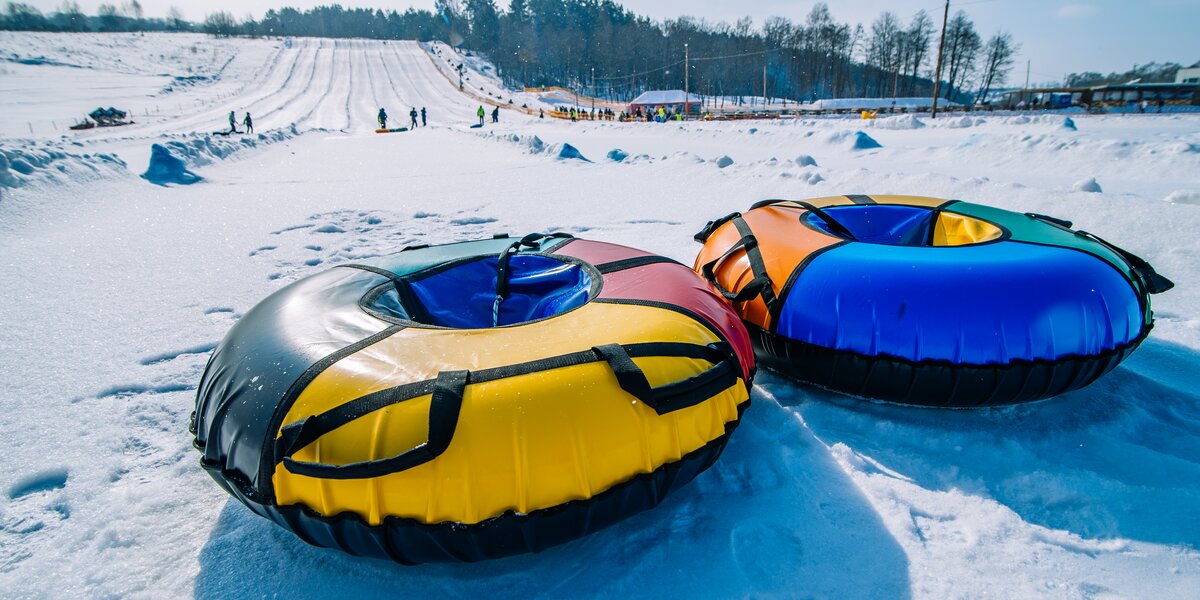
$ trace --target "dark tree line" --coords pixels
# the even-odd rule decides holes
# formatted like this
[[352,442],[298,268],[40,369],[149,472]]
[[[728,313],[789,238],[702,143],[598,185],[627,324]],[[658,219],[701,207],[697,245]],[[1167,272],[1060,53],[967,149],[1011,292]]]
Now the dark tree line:
[[[1136,65],[1131,69],[1122,73],[1114,72],[1107,74],[1095,72],[1072,73],[1066,76],[1065,84],[1070,87],[1083,86],[1091,86],[1115,83],[1125,83],[1139,79],[1141,83],[1152,83],[1173,82],[1179,69],[1183,66],[1174,62],[1160,63],[1151,62],[1143,65]],[[1192,66],[1200,66],[1199,62]]]
[[[346,37],[444,41],[484,55],[496,65],[499,74],[509,86],[565,86],[615,99],[628,99],[646,89],[682,89],[685,85],[685,46],[689,55],[687,85],[693,92],[726,97],[762,96],[806,100],[822,98],[931,96],[933,63],[936,57],[938,32],[931,16],[922,10],[906,21],[887,11],[868,27],[835,21],[825,3],[818,3],[801,22],[773,16],[757,28],[750,19],[714,24],[688,17],[656,22],[631,12],[613,0],[511,0],[504,10],[493,0],[441,1],[437,11],[409,9],[403,12],[341,7],[335,4],[302,11],[292,8],[270,10],[260,19],[238,19],[226,12],[212,13],[198,26],[182,21],[177,10],[168,19],[144,19],[136,0],[104,5],[97,16],[83,16],[73,0],[66,0],[58,11],[46,16],[26,4],[8,3],[0,28],[63,31],[191,30],[220,35]],[[948,24],[942,90],[946,98],[962,102],[973,101],[976,82],[981,96],[1003,83],[1017,48],[1008,35],[1000,32],[984,45],[967,15],[960,10]]]
[[0,13],[0,30],[67,32],[187,31],[195,30],[193,24],[183,19],[181,11],[173,6],[169,11],[166,18],[145,18],[142,6],[137,0],[129,0],[119,4],[103,3],[98,6],[97,15],[85,15],[75,0],[64,0],[55,11],[46,14],[29,4],[17,2],[6,2],[4,13]]

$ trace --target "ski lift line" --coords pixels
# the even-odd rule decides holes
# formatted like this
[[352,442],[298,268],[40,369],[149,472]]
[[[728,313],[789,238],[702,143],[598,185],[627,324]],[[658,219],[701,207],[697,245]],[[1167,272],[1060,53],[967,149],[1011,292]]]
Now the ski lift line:
[[[785,49],[781,47],[775,47],[762,50],[728,55],[693,58],[689,58],[690,62],[695,62],[719,60],[768,54]],[[605,77],[596,77],[596,81],[614,81],[628,79],[661,71],[683,64],[688,61],[682,60],[657,68],[629,75]],[[986,1],[996,1],[994,0],[983,0]]]

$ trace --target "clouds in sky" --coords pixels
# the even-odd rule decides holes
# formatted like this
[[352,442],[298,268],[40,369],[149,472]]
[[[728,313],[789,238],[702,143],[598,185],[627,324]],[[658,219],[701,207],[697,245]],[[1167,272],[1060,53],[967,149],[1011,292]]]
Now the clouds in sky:
[[1090,4],[1066,4],[1058,9],[1057,14],[1060,18],[1069,19],[1076,19],[1088,17],[1094,15],[1097,11],[1097,6]]

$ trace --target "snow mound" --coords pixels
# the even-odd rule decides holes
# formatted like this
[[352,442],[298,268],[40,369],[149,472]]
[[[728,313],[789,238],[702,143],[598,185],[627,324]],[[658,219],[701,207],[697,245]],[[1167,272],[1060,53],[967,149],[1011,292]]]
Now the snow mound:
[[734,160],[726,154],[714,160],[719,169],[720,168],[723,169],[734,164]]
[[170,183],[189,185],[201,181],[201,177],[188,170],[185,161],[173,154],[166,146],[159,144],[154,144],[151,149],[150,167],[140,176],[152,183],[165,186]]
[[606,154],[606,158],[612,161],[617,162],[621,162],[625,160],[629,155],[628,153],[618,148],[619,149],[612,149]]
[[823,176],[818,173],[809,171],[797,172],[784,170],[779,176],[786,179],[796,179],[810,185],[814,185],[825,180]]
[[563,143],[557,152],[555,157],[560,160],[581,160],[585,162],[592,162],[580,153],[580,151],[569,143]]
[[941,121],[944,127],[951,128],[967,128],[985,124],[987,122],[985,119],[975,117],[963,116],[946,119]]
[[44,146],[27,146],[19,148],[0,148],[0,189],[21,187],[33,183],[64,183],[86,181],[115,176],[126,172],[126,163],[114,154],[102,153],[92,153],[78,154],[66,151],[56,144],[52,143]]
[[1200,206],[1200,191],[1192,190],[1177,190],[1168,195],[1164,200],[1174,204],[1182,204]]
[[876,119],[873,126],[878,129],[899,130],[906,130],[919,129],[925,127],[925,123],[912,114],[905,114],[903,115]]
[[975,133],[971,133],[964,138],[957,146],[959,148],[967,148],[979,145],[986,137],[986,134]]
[[818,166],[818,165],[814,158],[810,155],[802,154],[793,159],[793,162],[798,166],[804,167],[805,166]]
[[1102,189],[1095,177],[1079,181],[1072,185],[1074,190],[1089,193],[1101,193]]
[[835,133],[831,136],[830,141],[834,143],[845,143],[850,150],[863,150],[881,148],[881,144],[867,134],[862,131],[840,131]]

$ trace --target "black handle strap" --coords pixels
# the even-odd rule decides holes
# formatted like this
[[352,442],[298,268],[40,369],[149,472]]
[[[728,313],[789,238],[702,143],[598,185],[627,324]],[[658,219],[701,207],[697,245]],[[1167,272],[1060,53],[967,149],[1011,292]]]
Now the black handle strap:
[[811,213],[823,221],[830,230],[837,235],[846,239],[854,241],[856,238],[850,230],[822,209],[806,201],[796,200],[769,199],[755,203],[750,210],[764,207],[782,204],[792,204],[804,209]]
[[[742,237],[720,256],[701,266],[701,275],[724,297],[731,302],[736,303],[748,301],[761,295],[768,310],[772,309],[777,300],[771,278],[767,272],[764,259],[758,246],[758,242],[748,224],[741,216],[735,216],[730,219]],[[754,276],[752,280],[736,292],[729,290],[718,282],[715,272],[721,263],[738,250],[744,250]]]
[[737,363],[730,348],[724,345],[692,346],[700,351],[691,357],[708,360],[713,363],[712,367],[692,377],[656,388],[652,387],[642,369],[636,365],[626,348],[618,343],[593,347],[592,351],[608,363],[622,389],[652,408],[660,415],[698,404],[735,384],[738,376]]
[[508,278],[509,262],[511,257],[525,247],[540,249],[542,242],[548,239],[573,238],[573,235],[562,232],[549,233],[551,234],[535,233],[529,234],[506,247],[500,254],[498,258],[498,269],[495,300],[493,306],[493,326],[499,326],[500,306],[503,300],[507,298],[509,285]]
[[724,297],[731,302],[738,303],[747,301],[761,294],[764,287],[769,288],[771,281],[768,277],[761,277],[757,276],[739,291],[735,292],[726,289],[718,280],[715,273],[716,269],[730,256],[737,251],[744,249],[748,252],[757,246],[757,238],[752,234],[741,238],[720,256],[704,264],[701,269],[702,276]]
[[[359,397],[320,414],[310,416],[282,428],[275,444],[275,455],[288,471],[298,475],[328,479],[356,479],[371,478],[404,471],[434,460],[448,449],[455,433],[467,385],[491,381],[523,374],[602,361],[606,362],[613,371],[621,388],[647,405],[660,415],[698,404],[736,384],[740,375],[740,363],[730,346],[723,342],[704,345],[675,342],[651,342],[626,345],[610,344],[574,353],[520,364],[475,371],[447,371],[439,373],[436,379],[406,384]],[[428,438],[426,442],[390,458],[339,465],[300,461],[293,458],[295,453],[326,435],[362,417],[387,407],[425,395],[431,395]],[[645,357],[669,357],[699,359],[712,363],[711,367],[693,377],[652,388],[645,374],[632,359]]]
[[703,243],[708,239],[717,228],[733,219],[741,216],[741,212],[734,212],[722,217],[708,222],[702,230],[694,235],[694,239],[698,242]]
[[1145,260],[1089,232],[1081,230],[1072,230],[1073,222],[1036,213],[1023,213],[1029,217],[1044,222],[1071,232],[1075,235],[1097,243],[1118,255],[1129,267],[1134,278],[1148,294],[1160,294],[1173,288],[1175,284],[1170,280],[1160,274]]
[[1061,219],[1038,213],[1026,212],[1025,216],[1047,223],[1057,226],[1063,229],[1071,230],[1073,223],[1067,220]]
[[1094,241],[1116,253],[1129,265],[1131,272],[1148,294],[1160,294],[1173,288],[1175,284],[1170,280],[1160,274],[1145,260],[1091,233],[1079,229],[1075,235]]
[[342,465],[298,461],[290,457],[297,451],[352,420],[396,402],[388,402],[356,416],[337,409],[320,415],[312,416],[282,429],[277,445],[283,448],[282,461],[288,471],[298,475],[327,479],[358,479],[375,477],[407,470],[431,461],[447,450],[455,432],[466,386],[469,381],[470,371],[444,371],[433,382],[429,416],[428,437],[426,442],[393,457]]

